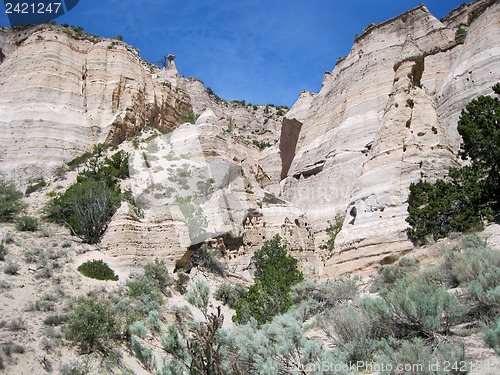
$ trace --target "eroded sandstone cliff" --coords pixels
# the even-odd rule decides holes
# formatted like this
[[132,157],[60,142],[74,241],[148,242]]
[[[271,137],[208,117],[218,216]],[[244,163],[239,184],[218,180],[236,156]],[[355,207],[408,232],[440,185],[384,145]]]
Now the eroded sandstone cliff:
[[[219,249],[230,271],[251,278],[250,259],[254,251],[275,234],[281,234],[308,277],[327,277],[380,265],[391,253],[409,251],[413,246],[405,236],[409,183],[444,176],[449,167],[458,163],[457,152],[460,140],[455,124],[464,105],[479,94],[490,94],[492,85],[500,79],[500,3],[490,0],[480,0],[453,10],[450,15],[439,21],[422,5],[384,23],[369,26],[356,38],[350,54],[338,60],[333,72],[326,72],[320,93],[302,92],[295,106],[285,115],[273,105],[256,106],[222,100],[197,79],[180,76],[172,60],[165,70],[142,60],[137,50],[116,39],[103,39],[59,26],[43,26],[0,30],[0,175],[17,181],[20,187],[41,176],[51,180],[54,170],[100,143],[117,145],[149,124],[161,130],[178,128],[171,136],[184,151],[176,153],[179,160],[191,153],[188,170],[207,169],[195,163],[224,165],[219,191],[201,201],[208,225],[201,237],[193,234],[182,208],[171,210],[172,201],[163,201],[169,191],[168,176],[156,173],[185,167],[168,165],[174,159],[146,143],[137,148],[139,165],[150,165],[130,180],[148,193],[136,192],[136,196],[158,201],[154,207],[145,207],[145,217],[139,217],[124,203],[112,221],[102,241],[103,249],[129,266],[139,265],[147,258],[160,255],[172,267],[187,257],[189,245],[206,240]],[[326,226],[339,213],[346,215],[332,255],[326,250]],[[195,125],[181,125],[179,117],[189,109],[201,115]],[[214,177],[205,176],[205,183]]]
[[[406,209],[410,183],[424,178],[432,180],[445,175],[449,167],[457,163],[456,153],[460,141],[456,125],[461,110],[466,103],[478,95],[490,93],[492,85],[500,79],[500,3],[492,1],[479,1],[457,8],[440,22],[422,5],[384,23],[370,26],[357,38],[349,55],[339,60],[333,72],[326,72],[321,91],[317,94],[303,93],[284,121],[280,147],[283,161],[282,172],[282,196],[303,209],[319,234],[338,213],[345,214],[345,221],[335,243],[335,252],[326,265],[325,276],[357,270],[379,262],[388,254],[412,249],[406,235]],[[318,240],[317,248],[326,248]]]
[[190,108],[190,98],[182,87],[166,83],[161,84],[154,79],[136,50],[119,41],[92,37],[80,37],[67,28],[44,25],[24,31],[25,37],[14,30],[2,30],[2,50],[8,52],[0,67],[0,106],[1,168],[2,174],[24,180],[50,175],[56,167],[91,149],[96,143],[117,144],[149,122],[162,129],[174,127],[181,112]]

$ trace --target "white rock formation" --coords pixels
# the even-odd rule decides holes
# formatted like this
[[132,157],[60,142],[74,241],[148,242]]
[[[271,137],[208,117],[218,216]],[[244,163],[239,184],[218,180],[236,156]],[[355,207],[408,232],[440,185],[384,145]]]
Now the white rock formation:
[[[500,5],[497,1],[479,1],[456,9],[440,22],[422,5],[382,24],[369,26],[357,39],[349,55],[339,60],[332,73],[326,73],[321,91],[314,95],[301,96],[284,120],[280,145],[282,161],[282,196],[303,210],[321,238],[327,238],[320,233],[338,212],[346,214],[344,225],[336,241],[336,254],[327,262],[324,277],[364,268],[371,264],[377,264],[389,253],[409,250],[412,246],[406,235],[407,204],[409,184],[424,178],[431,180],[445,175],[449,167],[454,165],[459,144],[456,122],[463,106],[479,94],[489,94],[493,85],[500,79]],[[455,35],[460,26],[468,32],[464,42]],[[317,241],[318,250],[326,246]]]
[[136,50],[117,40],[108,40],[87,35],[76,35],[67,28],[44,25],[30,29],[21,35],[3,30],[0,36],[2,50],[8,52],[0,66],[0,170],[2,174],[21,181],[43,176],[48,178],[55,168],[92,149],[93,145],[98,143],[117,144],[149,122],[162,129],[175,126],[179,114],[191,107],[189,97],[182,88],[160,83],[153,78],[148,66],[143,62]]
[[[491,88],[500,78],[500,2],[491,0],[481,0],[461,6],[439,21],[422,5],[384,23],[368,26],[356,40],[348,56],[339,59],[333,72],[326,72],[320,93],[304,92],[283,120],[280,108],[225,101],[208,92],[200,80],[180,76],[172,59],[165,70],[142,60],[136,50],[122,42],[77,33],[57,25],[0,30],[0,175],[19,180],[20,185],[38,177],[50,177],[55,168],[89,150],[97,143],[118,144],[149,122],[162,130],[178,126],[181,113],[191,109],[201,115],[195,125],[182,125],[171,136],[175,160],[152,144],[140,149],[135,161],[144,173],[135,175],[135,195],[140,203],[155,201],[154,205],[145,205],[144,218],[139,218],[124,204],[115,216],[103,240],[104,249],[132,265],[140,265],[147,257],[162,256],[172,265],[185,258],[190,244],[207,239],[220,249],[230,270],[252,276],[249,264],[252,253],[275,234],[282,236],[308,276],[313,278],[323,271],[320,259],[332,255],[325,252],[327,222],[342,212],[346,217],[333,254],[325,265],[323,278],[379,265],[387,255],[412,249],[406,235],[406,215],[409,184],[424,178],[432,180],[445,175],[449,167],[456,164],[460,138],[455,126],[462,107],[475,96],[491,93]],[[170,177],[183,187],[179,198],[186,200],[193,189],[210,189],[209,179],[219,187],[199,203],[206,221],[189,202],[172,204],[176,187],[167,185]],[[206,222],[203,233],[193,233],[189,220],[197,227]],[[286,200],[273,203],[263,189]],[[187,157],[188,177],[180,163],[183,154]],[[200,163],[227,167],[205,169]],[[456,32],[461,28],[466,31],[465,37]],[[169,167],[175,175],[165,174]]]
[[252,254],[276,234],[280,234],[293,254],[299,261],[299,265],[307,276],[313,278],[318,277],[321,263],[314,251],[314,238],[308,221],[300,210],[262,190],[256,177],[255,168],[261,154],[257,149],[233,137],[222,136],[221,128],[213,111],[208,109],[198,119],[195,125],[183,124],[172,133],[158,137],[140,145],[129,162],[132,191],[136,202],[143,214],[141,219],[123,205],[114,217],[101,243],[111,256],[116,256],[128,267],[137,267],[153,257],[165,259],[170,268],[185,265],[189,258],[188,247],[218,238],[216,245],[224,256],[223,260],[228,266],[229,271],[252,280],[253,274],[249,268]]

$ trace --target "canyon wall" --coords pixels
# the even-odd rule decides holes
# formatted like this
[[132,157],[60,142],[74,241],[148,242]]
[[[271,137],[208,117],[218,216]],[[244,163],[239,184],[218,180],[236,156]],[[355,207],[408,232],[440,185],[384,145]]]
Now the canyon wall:
[[[66,163],[92,149],[94,144],[120,145],[149,124],[161,130],[178,129],[171,135],[185,151],[175,156],[180,160],[192,150],[195,156],[188,166],[196,171],[196,160],[227,166],[227,177],[238,171],[231,195],[226,194],[227,186],[201,202],[209,223],[202,237],[194,237],[184,212],[169,209],[170,201],[163,201],[170,190],[166,180],[155,173],[169,169],[170,157],[145,142],[137,149],[140,165],[151,165],[127,182],[149,191],[148,200],[156,194],[159,204],[145,209],[145,217],[139,217],[124,203],[111,222],[101,248],[134,268],[155,255],[166,259],[171,267],[186,257],[189,246],[204,240],[219,249],[230,272],[251,278],[250,259],[254,251],[276,234],[283,236],[308,278],[328,277],[378,266],[396,253],[410,251],[413,247],[406,234],[407,203],[410,183],[445,176],[449,167],[459,164],[457,153],[460,141],[456,123],[464,105],[476,96],[492,93],[491,86],[500,80],[500,3],[490,0],[481,0],[461,6],[439,21],[422,5],[380,24],[368,26],[355,40],[350,53],[337,61],[334,71],[326,73],[319,93],[302,92],[291,111],[272,105],[260,106],[221,99],[197,79],[180,76],[173,61],[164,69],[142,60],[137,50],[116,39],[105,39],[60,26],[45,25],[23,28],[0,29],[0,177],[12,179],[22,188],[38,178],[55,179],[54,172]],[[346,216],[332,252],[328,251],[326,225],[339,213]],[[195,125],[180,124],[181,115],[191,110],[201,115]]]
[[153,257],[163,258],[171,269],[188,266],[192,249],[205,242],[215,249],[230,273],[249,280],[253,278],[251,258],[255,250],[261,248],[264,243],[278,233],[288,245],[288,249],[299,261],[299,267],[308,278],[318,278],[322,263],[315,251],[312,229],[305,215],[297,208],[262,189],[258,180],[260,175],[255,172],[255,162],[261,159],[259,150],[235,137],[225,135],[214,112],[208,108],[198,119],[194,125],[184,124],[175,129],[173,133],[159,136],[139,144],[130,159],[130,178],[133,195],[142,215],[136,215],[128,204],[124,202],[111,221],[101,243],[109,255],[117,258],[124,268],[136,269]]
[[492,93],[491,87],[500,79],[500,3],[492,1],[478,1],[455,9],[440,22],[422,5],[382,24],[368,26],[356,40],[349,54],[338,61],[333,72],[325,74],[321,91],[316,94],[303,93],[284,120],[280,147],[283,162],[281,188],[283,197],[302,209],[310,220],[317,234],[317,249],[325,251],[324,230],[337,213],[345,214],[343,226],[335,242],[335,249],[326,265],[324,277],[377,265],[389,254],[408,250],[413,247],[406,235],[407,203],[410,183],[425,179],[434,180],[445,175],[450,166],[456,165],[460,139],[456,129],[458,117],[464,105],[478,95]]
[[54,169],[88,151],[97,143],[117,144],[143,127],[148,122],[162,129],[172,128],[176,125],[179,114],[191,107],[189,97],[182,87],[155,80],[136,50],[120,41],[90,36],[80,36],[66,28],[43,25],[20,32],[1,30],[2,49],[6,54],[0,66],[0,171],[4,175],[21,181],[43,177],[50,177]]

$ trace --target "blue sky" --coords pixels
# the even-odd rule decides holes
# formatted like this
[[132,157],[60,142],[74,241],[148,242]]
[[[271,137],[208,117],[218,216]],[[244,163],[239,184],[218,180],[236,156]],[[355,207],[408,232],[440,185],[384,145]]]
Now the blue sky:
[[[162,55],[176,54],[175,61],[180,74],[199,78],[218,95],[229,100],[244,100],[256,104],[293,105],[302,89],[315,92],[319,91],[324,72],[333,70],[338,57],[348,54],[353,44],[354,34],[359,33],[370,23],[382,22],[418,5],[423,0],[353,0],[349,1],[333,0],[252,0],[213,1],[173,0],[80,0],[79,4],[67,14],[57,19],[57,22],[83,27],[87,32],[105,37],[123,35],[124,41],[138,48],[143,58],[156,63]],[[452,9],[462,4],[463,0],[430,0],[423,3],[438,18],[445,16]],[[0,15],[0,25],[9,25],[4,11]]]

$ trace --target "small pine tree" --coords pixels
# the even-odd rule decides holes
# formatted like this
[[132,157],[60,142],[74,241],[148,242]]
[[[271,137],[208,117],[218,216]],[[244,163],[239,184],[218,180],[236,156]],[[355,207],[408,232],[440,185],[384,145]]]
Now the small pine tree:
[[238,300],[236,308],[236,314],[233,319],[235,322],[242,323],[247,321],[252,317],[262,324],[271,320],[274,316],[286,312],[293,303],[290,297],[291,287],[303,280],[303,274],[297,269],[297,260],[291,256],[287,255],[286,245],[281,243],[280,235],[276,235],[273,239],[266,241],[262,248],[256,252],[252,258],[255,265],[255,284],[249,288],[246,298],[242,298]]
[[[427,235],[431,235],[436,239],[444,237],[452,231],[461,232],[477,227],[481,227],[484,219],[489,219],[498,214],[500,207],[500,99],[488,96],[482,96],[470,102],[463,110],[458,124],[458,130],[463,139],[461,146],[460,156],[465,160],[470,160],[470,164],[461,168],[450,168],[448,180],[438,180],[433,184],[426,181],[411,184],[408,210],[409,214],[407,221],[410,225],[408,232],[409,238],[418,243],[422,243]],[[493,87],[495,94],[500,95],[500,82]]]
[[12,221],[17,214],[22,211],[25,206],[21,201],[22,193],[16,190],[15,186],[11,183],[9,183],[0,180],[0,221]]

